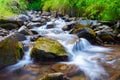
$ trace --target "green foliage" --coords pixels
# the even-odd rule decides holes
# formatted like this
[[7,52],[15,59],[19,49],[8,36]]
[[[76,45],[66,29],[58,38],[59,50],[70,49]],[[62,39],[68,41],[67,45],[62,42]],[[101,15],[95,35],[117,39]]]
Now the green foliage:
[[83,17],[89,19],[98,19],[106,21],[113,20],[119,20],[120,18],[120,7],[119,0],[112,0],[114,1],[108,0],[0,0],[0,8],[1,6],[0,13],[0,17],[4,16],[8,16],[13,15],[17,13],[21,13],[21,11],[23,11],[27,9],[30,10],[49,10],[49,11],[51,10],[59,12],[63,14],[67,14],[71,16],[78,16]]
[[115,1],[107,0],[46,0],[43,7],[43,10],[49,10],[47,9],[59,11],[65,14],[65,13],[69,14],[73,16],[81,16],[86,18],[95,19],[106,20],[104,21],[112,20],[116,20],[120,19],[120,7],[119,0],[113,0]]
[[17,14],[20,13],[22,11],[24,11],[27,7],[26,2],[27,4],[26,0],[0,0],[0,8],[1,6],[0,13],[0,18],[2,18],[8,16],[13,16],[16,12]]
[[43,2],[46,0],[28,0],[28,9],[31,10],[42,10]]
[[72,1],[64,0],[49,0],[45,1],[43,8],[43,10],[53,10],[58,11],[64,14],[65,12],[70,11],[71,7],[72,7],[71,2]]

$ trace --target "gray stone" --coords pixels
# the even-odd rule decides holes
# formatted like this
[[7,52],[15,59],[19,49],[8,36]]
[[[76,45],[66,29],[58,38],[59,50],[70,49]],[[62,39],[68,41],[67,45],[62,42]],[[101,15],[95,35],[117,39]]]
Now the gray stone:
[[32,30],[29,30],[26,26],[22,26],[18,31],[20,33],[26,35],[31,35],[34,34],[30,31]]

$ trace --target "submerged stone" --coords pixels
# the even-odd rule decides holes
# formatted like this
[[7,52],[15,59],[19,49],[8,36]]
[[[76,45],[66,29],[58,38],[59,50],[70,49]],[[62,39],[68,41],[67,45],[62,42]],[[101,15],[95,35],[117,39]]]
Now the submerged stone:
[[59,59],[59,57],[62,61],[62,59],[68,57],[69,55],[65,50],[63,46],[57,41],[53,40],[54,39],[45,38],[41,37],[43,38],[40,38],[37,40],[35,45],[31,51],[31,55],[35,60],[39,60],[43,59],[41,60],[55,59]]
[[73,64],[66,64],[59,63],[55,64],[51,67],[54,71],[59,72],[61,72],[68,76],[73,76],[78,73],[81,72],[78,66],[77,66]]
[[47,74],[40,79],[38,80],[71,80],[67,77],[63,75],[65,74],[59,72],[57,73],[51,73]]

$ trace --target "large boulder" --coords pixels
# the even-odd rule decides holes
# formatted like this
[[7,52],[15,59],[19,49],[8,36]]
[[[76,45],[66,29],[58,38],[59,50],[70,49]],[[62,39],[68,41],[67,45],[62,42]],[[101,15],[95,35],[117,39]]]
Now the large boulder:
[[23,21],[10,20],[9,19],[7,20],[2,19],[4,20],[0,20],[0,27],[4,28],[5,29],[10,30],[18,28],[23,25]]
[[92,29],[89,27],[84,26],[84,25],[79,24],[77,25],[76,25],[74,29],[69,33],[71,34],[75,34],[80,38],[85,38],[91,42],[92,43],[96,43],[95,39],[96,41],[96,34],[93,29]]
[[0,41],[0,68],[1,68],[5,66],[13,64],[17,62],[17,58],[18,59],[22,58],[23,52],[22,45],[15,39],[13,35],[15,34],[11,35]]
[[35,45],[31,51],[31,56],[36,60],[46,60],[44,61],[49,60],[53,60],[57,59],[61,60],[64,59],[65,60],[69,55],[65,50],[63,46],[57,41],[53,40],[54,39],[45,38],[41,37],[43,38],[40,38],[37,40]]

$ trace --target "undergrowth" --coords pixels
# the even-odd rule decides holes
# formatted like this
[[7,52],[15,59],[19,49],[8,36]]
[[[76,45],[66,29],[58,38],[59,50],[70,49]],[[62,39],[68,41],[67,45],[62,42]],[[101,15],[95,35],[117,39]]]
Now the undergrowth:
[[114,1],[108,0],[0,0],[0,8],[1,6],[0,13],[0,17],[9,16],[23,12],[26,10],[42,10],[51,11],[55,11],[59,12],[63,14],[67,14],[71,16],[82,17],[86,18],[87,19],[95,19],[107,21],[118,20],[120,20],[120,7],[119,0],[112,0]]

